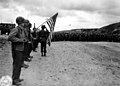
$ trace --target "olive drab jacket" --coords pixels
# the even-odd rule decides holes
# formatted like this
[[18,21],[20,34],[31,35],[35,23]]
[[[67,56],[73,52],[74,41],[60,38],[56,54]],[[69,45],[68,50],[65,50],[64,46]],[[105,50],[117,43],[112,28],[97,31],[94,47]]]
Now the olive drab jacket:
[[49,31],[48,30],[46,31],[44,30],[40,30],[38,33],[38,37],[37,38],[39,41],[40,42],[46,43],[47,41],[47,39],[49,35]]
[[11,31],[8,37],[8,40],[12,42],[12,48],[14,48],[14,50],[23,51],[24,51],[24,44],[26,41],[24,40],[27,40],[26,37],[25,29],[20,25],[18,26],[11,30]]

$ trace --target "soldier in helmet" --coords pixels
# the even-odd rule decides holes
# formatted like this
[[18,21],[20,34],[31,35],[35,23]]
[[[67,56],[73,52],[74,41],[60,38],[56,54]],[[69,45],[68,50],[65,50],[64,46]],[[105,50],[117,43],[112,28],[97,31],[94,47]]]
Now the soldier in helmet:
[[46,56],[46,51],[47,53],[46,49],[47,39],[49,35],[49,31],[47,29],[45,25],[43,25],[41,26],[42,30],[39,31],[37,36],[39,36],[37,38],[41,44],[41,56]]
[[26,61],[30,62],[32,57],[34,56],[30,56],[30,54],[32,50],[32,37],[30,27],[31,29],[32,25],[29,21],[30,20],[25,19],[24,24],[25,22],[25,27],[24,25],[26,34],[26,40],[27,38],[28,42],[26,42],[25,47],[25,52],[26,50],[25,55],[25,61]]
[[35,26],[35,22],[34,25],[33,32],[31,33],[33,38],[33,52],[37,52],[36,49],[38,46],[38,40],[36,39],[37,37],[37,28]]
[[24,80],[22,79],[20,79],[21,70],[22,64],[24,60],[24,45],[27,41],[26,36],[25,38],[24,25],[24,20],[26,20],[22,17],[17,17],[16,20],[16,24],[17,22],[18,26],[11,30],[11,31],[8,37],[8,40],[11,41],[12,46],[12,50],[13,64],[13,72],[12,77],[13,81],[13,85],[21,85],[21,83],[20,82]]

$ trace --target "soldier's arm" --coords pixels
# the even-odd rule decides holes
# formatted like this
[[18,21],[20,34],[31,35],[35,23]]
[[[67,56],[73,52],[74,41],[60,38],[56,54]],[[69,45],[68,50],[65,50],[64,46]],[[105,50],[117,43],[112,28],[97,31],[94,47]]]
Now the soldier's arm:
[[46,27],[46,32],[48,36],[49,34],[50,33],[48,29]]
[[16,37],[17,33],[18,33],[18,29],[17,28],[13,28],[15,29],[12,29],[8,37],[8,40],[12,42],[23,42],[23,40]]
[[47,28],[46,27],[46,32],[49,32]]

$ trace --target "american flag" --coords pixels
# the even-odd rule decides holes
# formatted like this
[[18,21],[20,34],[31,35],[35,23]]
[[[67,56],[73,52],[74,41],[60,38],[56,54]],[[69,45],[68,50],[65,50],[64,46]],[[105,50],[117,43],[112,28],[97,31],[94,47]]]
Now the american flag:
[[47,42],[49,45],[50,47],[51,43],[52,36],[54,29],[54,25],[55,27],[56,20],[58,13],[57,13],[51,17],[46,21],[50,29],[50,33],[48,37]]

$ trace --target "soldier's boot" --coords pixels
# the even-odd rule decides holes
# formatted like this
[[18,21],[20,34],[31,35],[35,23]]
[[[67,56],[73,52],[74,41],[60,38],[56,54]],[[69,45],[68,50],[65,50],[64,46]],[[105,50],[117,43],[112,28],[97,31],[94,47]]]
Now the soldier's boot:
[[44,56],[46,56],[46,53],[44,53]]
[[24,63],[22,65],[23,68],[28,68],[30,66]]
[[30,62],[31,60],[31,58],[27,57],[26,57],[25,61]]
[[22,85],[21,84],[19,80],[13,80],[12,84],[18,86]]
[[20,83],[21,82],[25,80],[24,79],[18,79]]

